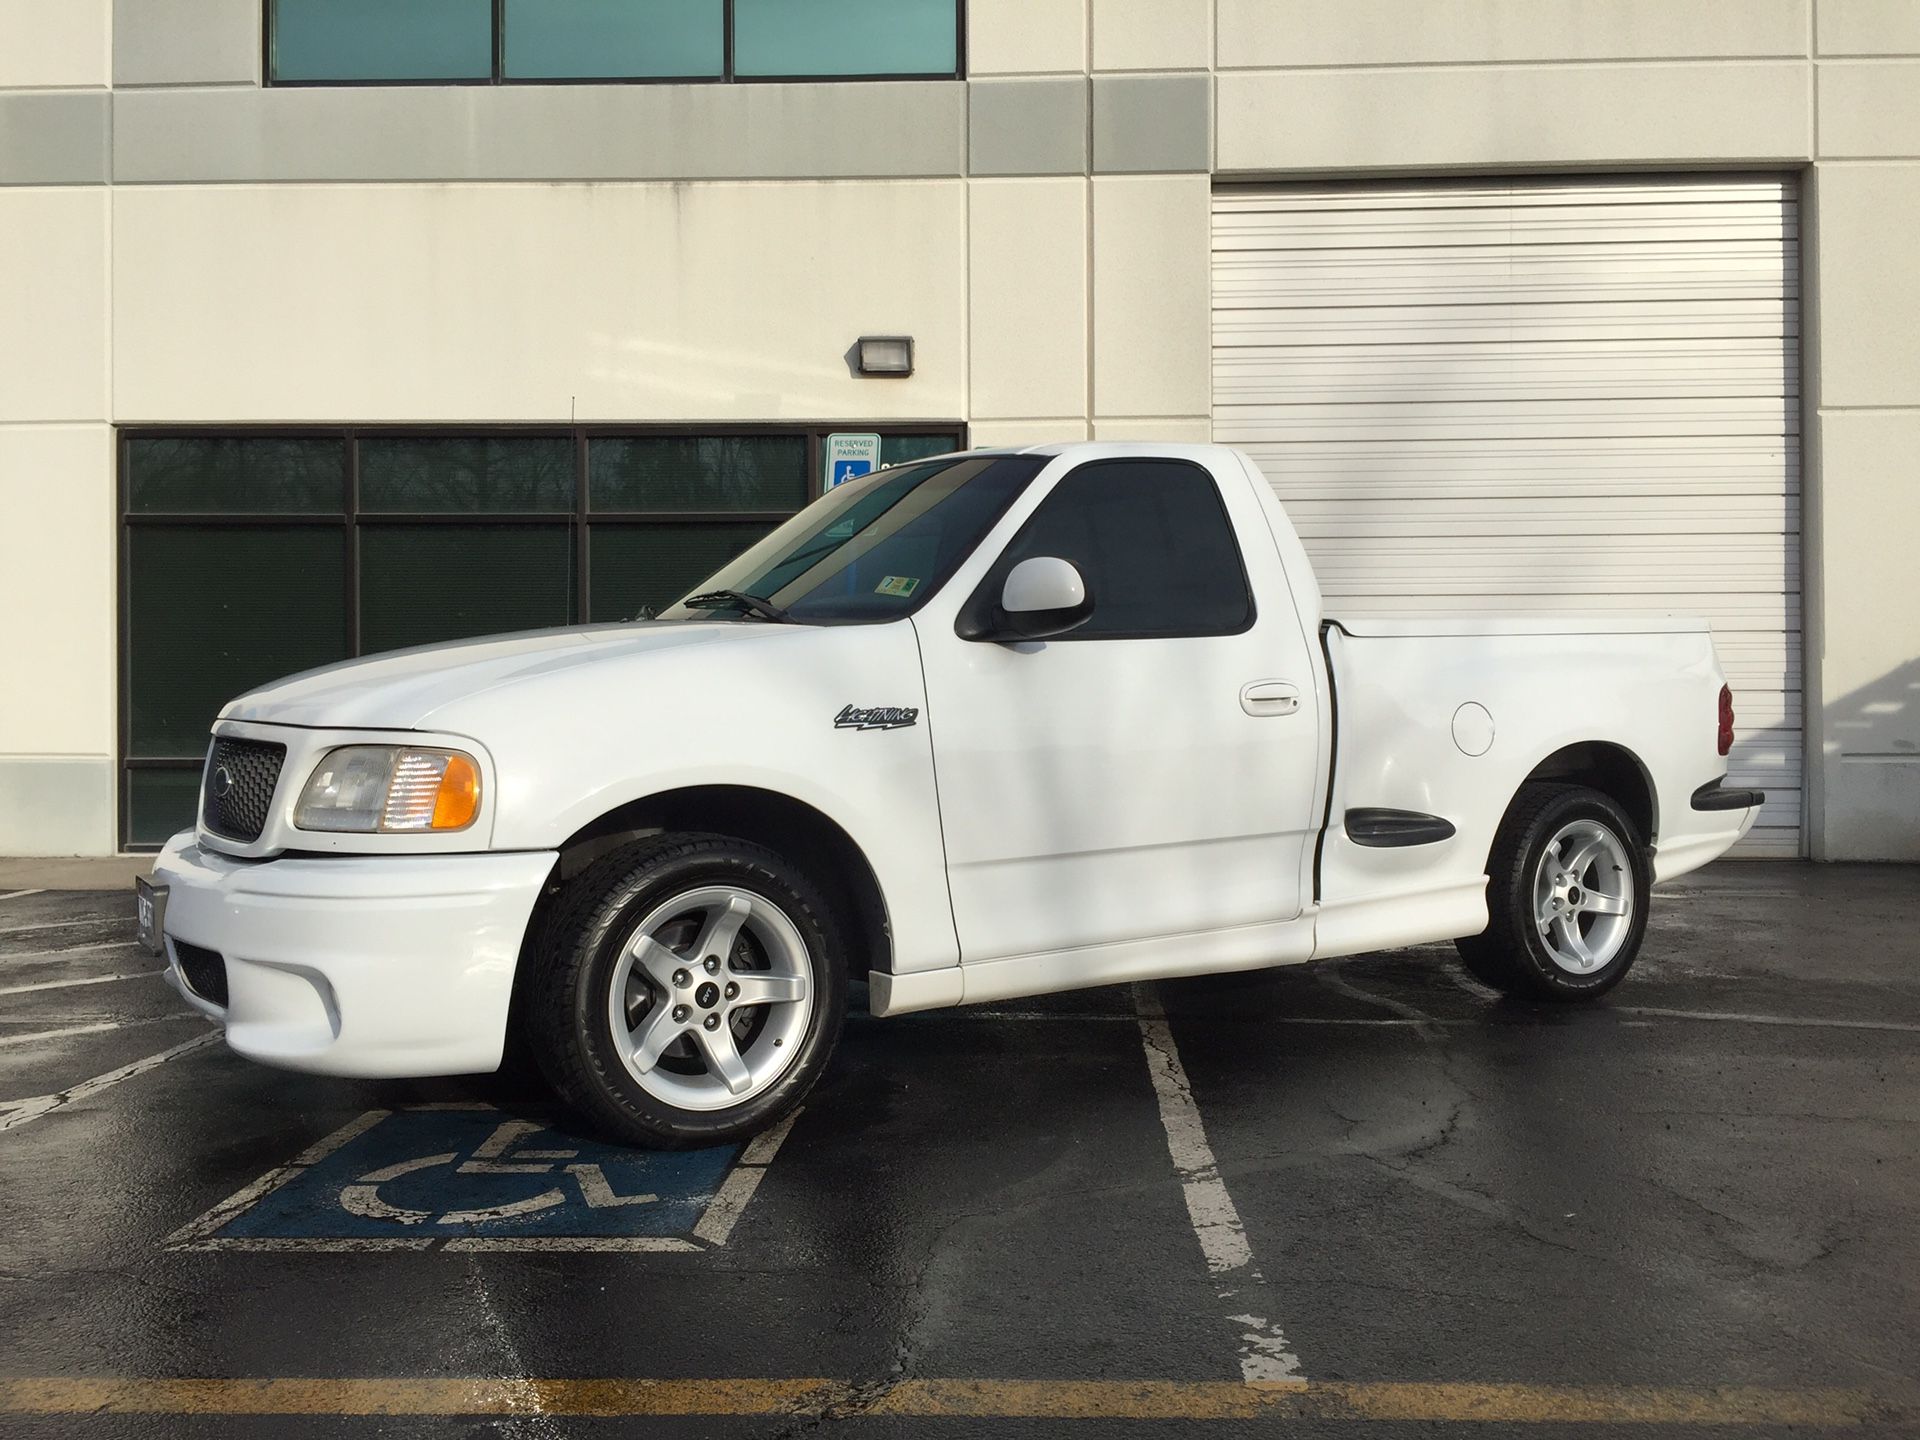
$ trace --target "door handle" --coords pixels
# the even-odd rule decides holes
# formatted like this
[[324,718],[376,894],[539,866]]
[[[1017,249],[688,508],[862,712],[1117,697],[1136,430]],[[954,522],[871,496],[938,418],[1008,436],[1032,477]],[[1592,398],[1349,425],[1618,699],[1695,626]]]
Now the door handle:
[[1287,681],[1267,680],[1248,683],[1240,690],[1240,703],[1245,712],[1253,716],[1282,716],[1296,713],[1301,705],[1298,687]]

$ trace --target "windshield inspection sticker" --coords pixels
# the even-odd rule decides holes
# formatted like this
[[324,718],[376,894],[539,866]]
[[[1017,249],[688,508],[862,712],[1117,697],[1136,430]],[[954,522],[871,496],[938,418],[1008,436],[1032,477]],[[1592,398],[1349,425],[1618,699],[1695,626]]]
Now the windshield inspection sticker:
[[919,577],[884,576],[875,587],[875,593],[903,597],[911,596],[920,582]]

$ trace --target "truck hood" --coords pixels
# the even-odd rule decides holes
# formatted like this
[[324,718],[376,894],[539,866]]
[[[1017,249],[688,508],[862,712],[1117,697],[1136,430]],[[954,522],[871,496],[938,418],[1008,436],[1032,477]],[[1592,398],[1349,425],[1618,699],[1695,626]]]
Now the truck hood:
[[506,684],[605,662],[695,646],[773,640],[776,632],[800,636],[812,628],[745,621],[676,621],[576,627],[519,633],[403,650],[302,672],[259,688],[228,703],[220,719],[337,728],[414,729],[445,705]]

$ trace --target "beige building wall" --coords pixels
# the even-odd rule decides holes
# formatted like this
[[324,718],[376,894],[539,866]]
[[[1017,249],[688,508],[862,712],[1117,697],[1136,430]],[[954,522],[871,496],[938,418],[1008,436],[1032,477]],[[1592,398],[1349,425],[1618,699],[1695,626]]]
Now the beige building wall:
[[[1920,536],[1920,325],[1920,4],[1895,0],[971,0],[968,80],[894,85],[449,87],[288,91],[261,88],[255,0],[0,0],[0,601],[11,618],[0,639],[0,853],[103,852],[114,845],[116,516],[111,426],[135,422],[846,419],[966,420],[978,444],[1078,438],[1204,438],[1210,433],[1209,196],[1214,180],[1750,168],[1804,173],[1811,836],[1817,855],[1920,858],[1920,629],[1907,558]],[[858,380],[843,353],[861,332],[914,333],[920,371],[908,382]]]

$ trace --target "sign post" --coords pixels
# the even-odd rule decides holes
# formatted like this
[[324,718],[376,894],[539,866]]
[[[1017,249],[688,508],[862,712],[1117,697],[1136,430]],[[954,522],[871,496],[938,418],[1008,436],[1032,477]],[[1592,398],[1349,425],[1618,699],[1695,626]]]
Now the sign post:
[[868,474],[880,466],[881,439],[877,434],[836,433],[827,435],[824,449],[825,457],[824,489],[829,490],[847,481]]

